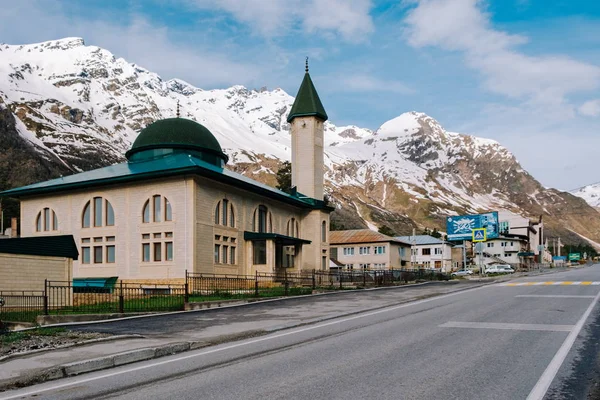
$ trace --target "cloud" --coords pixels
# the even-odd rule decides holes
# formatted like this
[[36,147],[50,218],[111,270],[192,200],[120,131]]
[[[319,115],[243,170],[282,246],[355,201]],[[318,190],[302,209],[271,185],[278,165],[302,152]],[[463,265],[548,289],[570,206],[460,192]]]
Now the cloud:
[[413,89],[399,81],[377,78],[377,77],[365,74],[355,74],[349,75],[343,74],[343,76],[336,76],[334,81],[336,82],[335,89],[339,91],[360,92],[388,92],[402,94],[410,94],[415,93]]
[[513,35],[493,28],[490,19],[490,15],[484,11],[482,0],[421,0],[408,2],[417,6],[409,10],[404,21],[406,29],[405,33],[409,44],[414,47],[434,46],[446,50],[463,52],[468,66],[478,71],[482,76],[485,87],[492,92],[533,103],[542,104],[566,105],[563,111],[567,116],[573,113],[566,101],[567,96],[577,92],[593,90],[600,86],[600,67],[564,56],[554,55],[530,56],[516,50],[517,46],[526,43],[529,39],[520,35]]
[[580,114],[586,116],[595,117],[600,116],[600,99],[594,99],[596,100],[591,100],[586,102],[582,105],[580,106],[578,110]]
[[[182,33],[156,22],[150,23],[147,19],[138,14],[121,15],[121,20],[111,19],[107,16],[73,17],[63,13],[60,4],[49,8],[45,1],[31,0],[11,3],[10,7],[1,7],[0,12],[0,39],[12,44],[32,43],[73,36],[83,37],[87,44],[96,45],[107,49],[116,55],[159,74],[166,78],[180,78],[200,87],[207,88],[221,87],[225,85],[261,83],[261,78],[264,74],[261,67],[246,60],[238,61],[233,57],[231,49],[216,48],[201,44],[186,42],[176,38]],[[195,32],[187,32],[188,37]]]
[[232,15],[234,19],[249,26],[260,35],[271,38],[272,37],[283,36],[295,28],[299,28],[308,33],[336,34],[349,41],[363,41],[365,36],[373,32],[374,26],[369,13],[372,5],[370,0],[288,0],[284,1],[276,0],[187,0],[188,3],[202,9],[214,9],[224,11]]

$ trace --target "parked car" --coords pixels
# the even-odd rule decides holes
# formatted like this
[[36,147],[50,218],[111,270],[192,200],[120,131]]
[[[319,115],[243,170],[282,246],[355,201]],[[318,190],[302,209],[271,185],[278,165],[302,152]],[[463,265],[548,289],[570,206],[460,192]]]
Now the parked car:
[[494,265],[490,265],[486,267],[485,272],[486,274],[495,273],[513,273],[515,272],[513,268],[510,265],[506,264],[496,264]]
[[458,276],[466,276],[474,274],[472,273],[474,272],[468,269],[462,269],[451,273],[451,276],[455,277]]

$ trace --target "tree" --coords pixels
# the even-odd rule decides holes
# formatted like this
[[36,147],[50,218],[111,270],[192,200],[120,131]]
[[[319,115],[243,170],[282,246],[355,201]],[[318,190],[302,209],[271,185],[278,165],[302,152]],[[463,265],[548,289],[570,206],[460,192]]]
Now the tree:
[[277,189],[281,190],[288,193],[290,192],[292,187],[291,178],[291,162],[285,161],[282,165],[277,172],[276,176],[277,184]]
[[389,236],[396,236],[396,234],[391,228],[386,225],[382,225],[378,230],[379,233]]

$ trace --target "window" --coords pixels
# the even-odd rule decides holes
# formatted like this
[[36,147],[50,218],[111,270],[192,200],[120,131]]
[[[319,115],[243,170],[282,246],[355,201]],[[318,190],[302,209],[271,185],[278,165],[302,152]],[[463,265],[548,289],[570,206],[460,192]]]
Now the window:
[[233,206],[228,199],[222,199],[216,206],[215,210],[214,221],[215,225],[220,225],[224,226],[235,227],[235,216]]
[[149,243],[145,243],[143,244],[142,245],[142,261],[145,262],[150,262],[150,245]]
[[293,237],[299,237],[299,224],[297,220],[295,218],[291,218],[288,222],[287,227],[287,235]]
[[352,247],[347,247],[343,248],[343,254],[346,256],[353,256],[354,254],[354,248]]
[[169,201],[166,197],[159,195],[154,195],[144,203],[142,214],[142,223],[148,223],[152,222],[157,223],[163,222],[168,222],[173,220],[172,209],[171,205]]
[[94,263],[102,263],[103,257],[103,247],[101,246],[95,246],[94,249]]
[[235,264],[236,262],[235,246],[231,246],[230,249],[230,258],[229,260],[231,264]]
[[321,268],[323,271],[327,269],[327,258],[326,256],[322,256],[322,263]]
[[353,268],[353,264],[345,264],[347,270],[352,270]]
[[162,245],[163,244],[159,242],[153,244],[154,252],[154,258],[153,256],[154,261],[161,261]]
[[115,263],[115,246],[113,245],[109,245],[111,246],[106,246],[106,262],[109,263]]
[[173,261],[173,232],[155,232],[151,234],[150,233],[142,234],[142,262],[169,262]]
[[374,249],[374,254],[379,255],[385,254],[386,247],[384,246],[375,246]]
[[85,264],[90,264],[91,255],[90,248],[91,247],[82,247],[82,263]]
[[165,242],[165,261],[173,261],[173,242]]
[[442,253],[442,248],[437,247],[435,248],[434,249],[434,254],[437,255],[441,255]]
[[322,221],[321,230],[321,238],[322,242],[326,242],[327,240],[327,226],[326,221]]
[[220,261],[220,250],[221,246],[219,244],[215,244],[214,247],[214,261],[215,263],[219,263]]
[[488,242],[487,245],[488,248],[490,248],[494,247],[494,243],[492,242]]
[[258,240],[253,242],[253,264],[257,265],[266,264],[266,241],[264,240]]
[[58,220],[55,212],[49,208],[45,208],[38,213],[36,220],[36,232],[49,231],[53,231],[58,230]]
[[364,270],[368,270],[370,268],[370,264],[368,263],[364,264],[359,264],[359,268]]
[[431,255],[431,249],[429,248],[423,248],[422,251],[422,255]]
[[370,253],[370,247],[366,246],[367,247],[362,246],[364,247],[359,247],[359,254],[362,255],[369,255]]
[[115,226],[115,215],[113,207],[109,201],[101,197],[94,197],[92,201],[88,201],[84,207],[82,218],[82,228],[90,228],[92,225],[92,215],[93,217],[93,227],[111,226]]
[[266,207],[261,205],[258,209],[258,232],[267,232],[267,212],[268,212]]
[[374,269],[386,269],[386,263],[376,263],[374,264],[373,265]]

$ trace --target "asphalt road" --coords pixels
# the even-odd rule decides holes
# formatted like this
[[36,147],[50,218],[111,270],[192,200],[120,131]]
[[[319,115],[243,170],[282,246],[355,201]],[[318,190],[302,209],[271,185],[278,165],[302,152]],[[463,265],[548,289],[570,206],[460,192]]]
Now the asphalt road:
[[174,356],[39,385],[17,391],[2,393],[1,398],[83,399],[100,398],[123,399],[399,399],[583,399],[593,385],[598,363],[598,344],[600,337],[600,310],[595,305],[600,297],[600,265],[578,270],[517,280],[521,285],[496,284],[386,308],[238,342],[230,343]]

